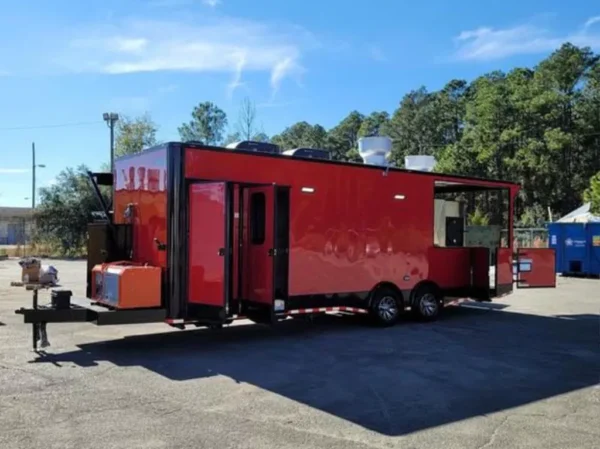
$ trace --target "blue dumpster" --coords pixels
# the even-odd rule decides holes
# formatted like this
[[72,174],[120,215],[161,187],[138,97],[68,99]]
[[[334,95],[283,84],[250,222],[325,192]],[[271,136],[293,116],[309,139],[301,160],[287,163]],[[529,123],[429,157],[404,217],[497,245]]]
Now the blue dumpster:
[[557,223],[548,224],[549,240],[549,247],[555,249],[556,253],[556,272],[565,275],[575,275],[596,276],[600,275],[600,223]]

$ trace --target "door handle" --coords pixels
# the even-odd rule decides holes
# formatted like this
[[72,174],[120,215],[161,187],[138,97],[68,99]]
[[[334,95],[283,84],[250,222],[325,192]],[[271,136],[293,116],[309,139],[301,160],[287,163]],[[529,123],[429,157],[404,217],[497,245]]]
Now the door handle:
[[220,248],[218,251],[218,255],[220,256],[224,256],[225,254],[225,248]]
[[166,244],[161,242],[158,238],[154,238],[154,243],[156,244],[158,252],[159,251],[165,251],[166,249]]
[[277,249],[272,248],[268,250],[268,255],[272,257],[275,256],[277,256]]

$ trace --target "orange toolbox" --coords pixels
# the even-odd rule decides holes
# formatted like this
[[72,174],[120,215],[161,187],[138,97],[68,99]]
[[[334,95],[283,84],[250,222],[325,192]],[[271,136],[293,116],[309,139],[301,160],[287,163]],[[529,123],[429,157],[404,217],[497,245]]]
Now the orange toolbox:
[[92,299],[107,306],[119,309],[153,308],[161,306],[161,268],[152,266],[136,264],[129,262],[113,262],[94,266],[92,273]]

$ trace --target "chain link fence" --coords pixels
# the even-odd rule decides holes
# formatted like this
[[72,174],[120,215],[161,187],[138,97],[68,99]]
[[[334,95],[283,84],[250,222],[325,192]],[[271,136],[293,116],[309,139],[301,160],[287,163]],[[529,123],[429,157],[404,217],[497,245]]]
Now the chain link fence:
[[[514,228],[514,248],[548,248],[548,230],[545,228]],[[507,235],[507,230],[502,231],[502,237],[503,241],[506,241]]]

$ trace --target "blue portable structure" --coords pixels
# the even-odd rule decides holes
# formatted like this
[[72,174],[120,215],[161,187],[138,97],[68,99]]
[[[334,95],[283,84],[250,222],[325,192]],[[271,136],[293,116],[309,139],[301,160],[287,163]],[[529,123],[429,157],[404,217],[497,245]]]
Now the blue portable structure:
[[548,225],[549,237],[549,247],[555,249],[556,253],[556,272],[565,275],[573,275],[600,276],[600,222],[587,222],[583,223],[561,222],[555,222]]

